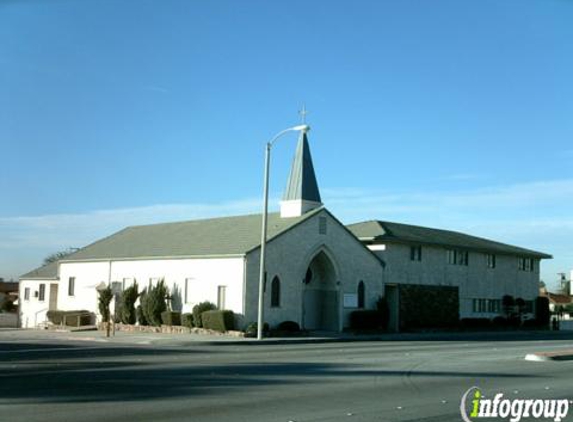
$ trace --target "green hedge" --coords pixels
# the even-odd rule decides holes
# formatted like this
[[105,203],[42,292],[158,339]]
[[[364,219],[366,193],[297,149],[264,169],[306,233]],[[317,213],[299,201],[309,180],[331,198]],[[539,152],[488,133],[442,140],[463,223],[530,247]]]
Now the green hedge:
[[[246,327],[245,332],[245,337],[247,337],[252,338],[257,337],[257,328],[258,326],[256,322],[252,322]],[[267,336],[270,332],[270,328],[269,324],[265,322],[263,325],[263,336]]]
[[[55,324],[59,325],[64,323],[64,317],[65,319],[65,324],[68,326],[73,326],[75,327],[80,326],[91,325],[93,320],[93,314],[85,310],[61,311],[56,310],[52,310],[47,312],[47,317],[49,321]],[[78,323],[78,316],[80,316],[79,321],[79,326]]]
[[535,309],[536,313],[535,312],[535,317],[538,325],[548,327],[550,320],[549,299],[546,297],[536,297]]
[[193,307],[193,323],[195,327],[203,327],[202,318],[202,314],[207,311],[216,310],[216,305],[210,302],[201,302]]
[[351,312],[350,317],[350,325],[352,329],[376,329],[381,327],[383,322],[383,317],[378,310],[359,310]]
[[282,332],[293,333],[298,332],[300,331],[300,327],[298,323],[293,321],[283,321],[277,325],[276,330]]
[[460,321],[460,327],[463,329],[489,329],[492,325],[492,321],[488,318],[481,318],[478,317],[474,318],[462,318]]
[[181,315],[181,325],[189,328],[193,328],[194,327],[193,322],[193,314],[191,313],[186,313]]
[[179,312],[169,311],[165,311],[161,313],[161,318],[162,322],[164,325],[173,326],[180,326],[181,324],[181,313]]
[[234,315],[232,311],[224,310],[209,310],[211,311],[206,311],[201,314],[201,318],[203,326],[203,328],[209,329],[221,332],[225,332],[234,329]]

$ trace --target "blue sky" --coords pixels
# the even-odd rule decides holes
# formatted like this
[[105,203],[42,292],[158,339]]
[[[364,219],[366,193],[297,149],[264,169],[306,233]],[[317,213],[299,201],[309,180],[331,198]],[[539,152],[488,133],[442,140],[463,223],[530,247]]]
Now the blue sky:
[[[309,110],[311,148],[324,203],[345,222],[379,219],[454,229],[550,253],[556,258],[543,264],[541,278],[552,284],[558,272],[573,269],[573,176],[570,171],[573,153],[573,2],[564,0],[304,1],[189,1],[24,0],[0,2],[0,155],[3,161],[0,182],[0,276],[11,278],[36,267],[49,252],[84,245],[129,225],[260,211],[264,143],[279,130],[299,122],[298,110],[304,102]],[[294,135],[280,140],[274,149],[271,189],[275,209],[285,183],[296,140]]]

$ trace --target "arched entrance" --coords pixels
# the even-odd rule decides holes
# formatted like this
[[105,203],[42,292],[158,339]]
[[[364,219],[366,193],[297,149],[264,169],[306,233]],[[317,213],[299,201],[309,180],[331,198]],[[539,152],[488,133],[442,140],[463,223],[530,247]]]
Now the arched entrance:
[[335,268],[332,261],[324,251],[321,251],[313,258],[308,267],[304,278],[303,295],[303,328],[310,330],[339,331],[339,313],[337,276]]

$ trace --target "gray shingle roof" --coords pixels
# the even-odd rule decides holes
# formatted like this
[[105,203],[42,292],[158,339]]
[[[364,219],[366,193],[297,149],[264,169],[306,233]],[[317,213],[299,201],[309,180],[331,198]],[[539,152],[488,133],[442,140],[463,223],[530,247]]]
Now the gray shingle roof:
[[315,174],[306,132],[302,131],[300,136],[291,169],[284,195],[282,200],[303,200],[321,203],[321,199]]
[[368,221],[354,224],[347,226],[357,237],[364,241],[372,241],[375,243],[381,243],[389,241],[435,245],[447,247],[453,247],[485,252],[525,256],[546,259],[552,258],[551,255],[482,238],[453,231],[444,230],[384,221]]
[[[65,258],[61,262],[72,261],[118,259],[173,257],[242,255],[260,245],[261,223],[261,214],[207,219],[129,227],[83,248]],[[268,217],[268,240],[278,235],[285,232],[299,223],[311,217],[324,208],[319,208],[300,217],[288,218],[281,218],[279,213],[271,213]]]
[[57,278],[58,274],[58,262],[53,262],[49,264],[35,269],[21,276],[20,279],[53,279]]

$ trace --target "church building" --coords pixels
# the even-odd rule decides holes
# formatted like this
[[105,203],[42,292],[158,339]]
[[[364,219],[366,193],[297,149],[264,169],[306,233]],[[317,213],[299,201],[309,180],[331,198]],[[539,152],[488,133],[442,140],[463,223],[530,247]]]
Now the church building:
[[[375,309],[379,297],[384,297],[389,309],[391,330],[456,321],[461,317],[493,317],[501,312],[501,297],[508,294],[525,299],[529,307],[537,296],[540,260],[552,256],[460,233],[374,220],[345,226],[323,205],[315,174],[306,132],[302,131],[300,136],[279,214],[269,214],[264,297],[264,319],[272,327],[284,321],[294,321],[307,330],[340,331],[349,326],[349,315],[357,309]],[[22,275],[20,282],[20,317],[22,328],[34,328],[45,322],[47,310],[88,310],[98,316],[97,287],[103,283],[121,291],[136,281],[142,290],[164,280],[170,291],[173,311],[190,312],[195,304],[205,301],[213,302],[221,309],[233,310],[240,329],[257,320],[261,223],[260,214],[128,227],[83,248],[61,260]]]

